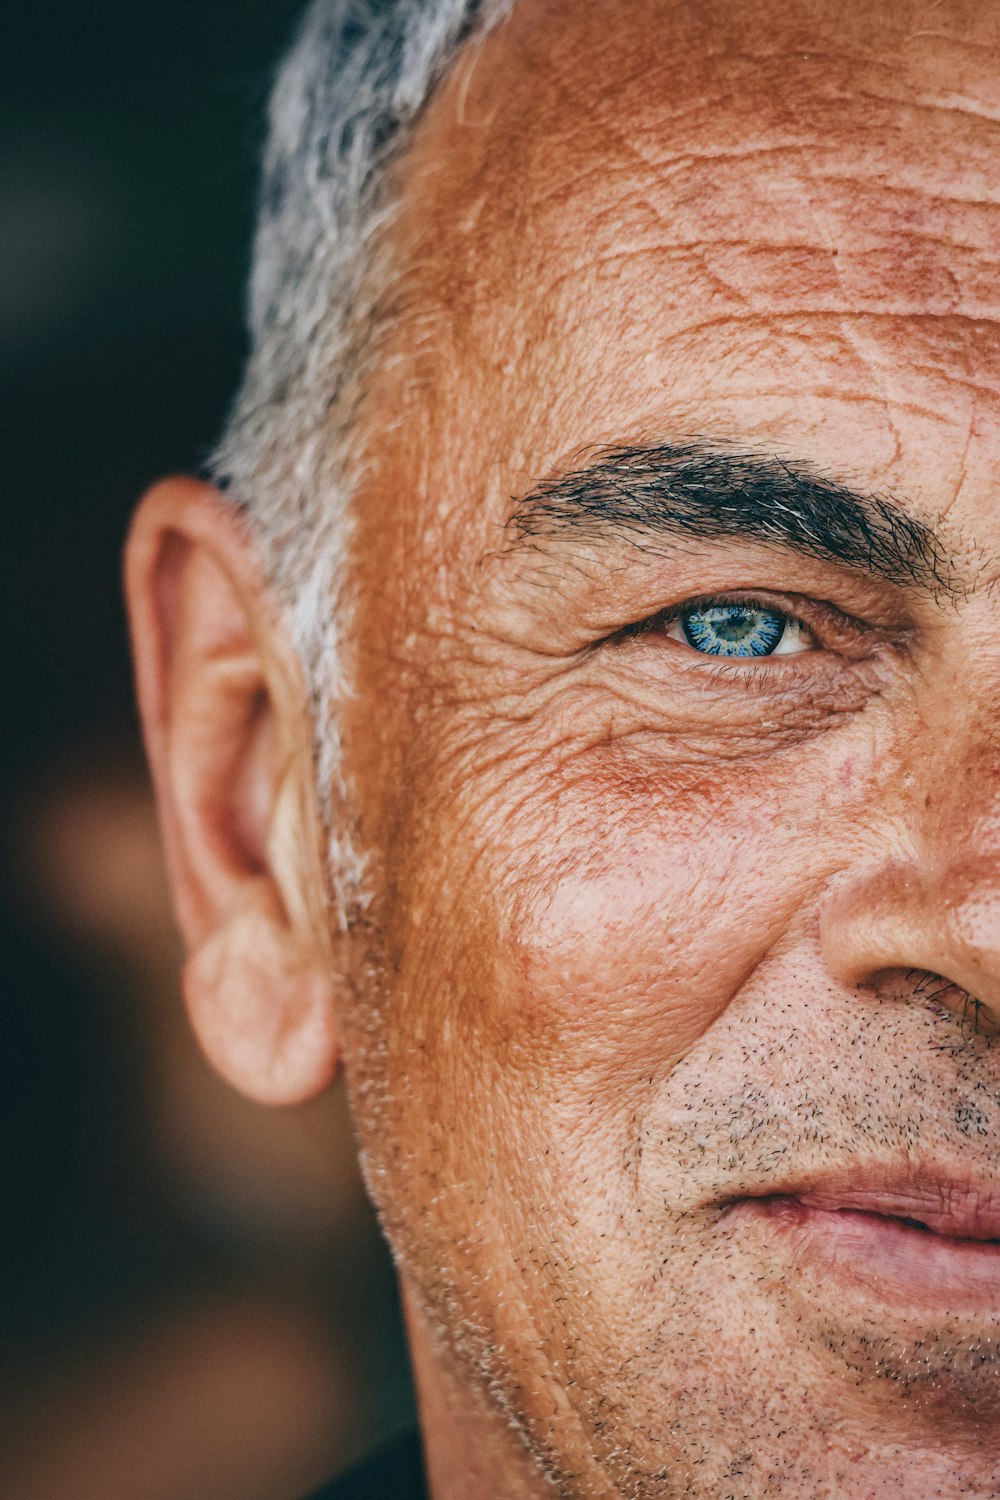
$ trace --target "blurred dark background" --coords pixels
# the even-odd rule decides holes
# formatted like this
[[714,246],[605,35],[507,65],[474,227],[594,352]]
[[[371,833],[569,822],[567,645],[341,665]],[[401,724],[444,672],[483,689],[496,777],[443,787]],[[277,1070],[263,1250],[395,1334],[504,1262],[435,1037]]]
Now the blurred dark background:
[[300,1111],[269,1112],[243,1102],[209,1073],[186,1030],[179,996],[178,961],[134,715],[118,573],[130,506],[158,474],[201,467],[219,429],[243,359],[242,303],[265,94],[300,7],[285,0],[178,0],[162,7],[136,0],[6,7],[0,30],[5,82],[0,97],[0,372],[4,408],[2,585],[4,726],[1,734],[3,986],[0,1020],[0,1491],[7,1499],[290,1500],[407,1418],[411,1401],[390,1269],[357,1180],[343,1100],[338,1092]]

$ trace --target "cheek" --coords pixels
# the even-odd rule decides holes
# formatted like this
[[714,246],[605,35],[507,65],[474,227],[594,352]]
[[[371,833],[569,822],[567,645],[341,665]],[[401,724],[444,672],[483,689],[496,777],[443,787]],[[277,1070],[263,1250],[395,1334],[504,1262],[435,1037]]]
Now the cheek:
[[500,951],[505,973],[496,989],[534,1067],[543,1068],[572,1049],[574,1069],[612,1070],[618,1082],[647,1082],[669,1072],[724,1010],[762,959],[798,922],[807,923],[817,888],[815,818],[791,815],[775,796],[773,780],[741,770],[739,794],[713,777],[678,790],[648,784],[579,798],[572,817],[559,815],[535,832],[536,846],[558,847],[558,859],[532,871],[512,905]]

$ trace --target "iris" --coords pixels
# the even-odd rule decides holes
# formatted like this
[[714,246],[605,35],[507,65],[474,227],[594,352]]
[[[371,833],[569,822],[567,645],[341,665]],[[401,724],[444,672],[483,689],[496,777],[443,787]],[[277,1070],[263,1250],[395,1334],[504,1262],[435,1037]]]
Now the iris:
[[694,649],[706,654],[725,657],[760,657],[772,654],[780,644],[789,622],[788,617],[777,611],[760,606],[743,603],[722,603],[689,608],[681,614],[680,621],[685,639]]

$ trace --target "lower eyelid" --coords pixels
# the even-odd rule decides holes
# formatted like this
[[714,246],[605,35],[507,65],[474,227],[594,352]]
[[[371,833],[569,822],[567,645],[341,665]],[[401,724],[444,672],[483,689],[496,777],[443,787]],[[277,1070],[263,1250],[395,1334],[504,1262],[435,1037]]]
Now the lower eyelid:
[[[652,640],[644,649],[639,641],[621,642],[640,649],[627,652],[624,667],[638,701],[649,703],[651,712],[664,715],[667,727],[680,715],[706,715],[705,724],[722,723],[727,734],[743,724],[761,729],[761,704],[775,717],[768,734],[790,733],[810,735],[843,719],[843,715],[860,711],[886,689],[882,652],[850,658],[835,648],[793,653],[776,662],[768,658],[726,658],[699,653],[685,645],[662,639],[658,647]],[[617,670],[613,680],[618,691],[623,685]]]

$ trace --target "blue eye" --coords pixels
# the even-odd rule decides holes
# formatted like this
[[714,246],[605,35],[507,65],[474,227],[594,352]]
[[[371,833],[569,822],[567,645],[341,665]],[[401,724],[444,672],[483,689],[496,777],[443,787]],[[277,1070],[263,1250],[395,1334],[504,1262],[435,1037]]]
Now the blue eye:
[[814,642],[803,625],[781,612],[762,605],[735,603],[709,603],[685,608],[670,623],[666,632],[702,654],[731,658],[747,658],[794,653],[809,649]]

